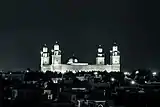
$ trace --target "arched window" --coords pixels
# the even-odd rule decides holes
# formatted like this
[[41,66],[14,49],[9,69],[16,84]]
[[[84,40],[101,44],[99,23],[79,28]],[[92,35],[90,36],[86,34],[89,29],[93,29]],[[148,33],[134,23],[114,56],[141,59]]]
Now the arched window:
[[43,57],[47,57],[47,53],[45,53],[44,52]]
[[101,104],[99,104],[98,107],[105,107]]

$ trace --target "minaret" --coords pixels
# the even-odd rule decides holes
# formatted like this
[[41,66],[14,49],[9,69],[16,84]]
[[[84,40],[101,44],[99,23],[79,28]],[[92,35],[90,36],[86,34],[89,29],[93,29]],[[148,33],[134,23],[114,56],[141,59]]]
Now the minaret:
[[52,65],[59,64],[61,64],[61,51],[57,41],[56,42],[56,43],[51,51],[52,53]]
[[110,64],[113,65],[119,65],[120,63],[120,52],[118,51],[118,47],[116,43],[114,43],[114,44],[111,51],[110,52],[111,56],[110,54]]
[[100,45],[99,45],[98,49],[97,52],[98,50],[96,60],[96,65],[104,65],[105,63],[105,56],[103,52],[102,46]]
[[51,64],[50,63],[49,58],[50,60],[48,49],[46,43],[43,47],[43,48],[40,54],[41,54],[41,67],[47,65]]

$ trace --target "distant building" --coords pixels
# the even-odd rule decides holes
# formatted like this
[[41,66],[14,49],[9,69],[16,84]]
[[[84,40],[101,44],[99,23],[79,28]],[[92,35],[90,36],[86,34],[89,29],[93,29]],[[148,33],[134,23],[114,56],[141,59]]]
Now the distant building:
[[49,71],[65,73],[65,72],[70,71],[76,72],[79,71],[79,72],[84,71],[88,72],[89,71],[99,71],[116,72],[120,72],[120,53],[118,49],[118,47],[114,42],[114,44],[111,51],[110,52],[110,64],[105,64],[105,59],[106,61],[105,55],[103,51],[103,49],[101,45],[100,44],[97,50],[96,63],[97,64],[91,65],[90,65],[87,63],[82,63],[78,62],[78,59],[74,56],[69,59],[66,65],[61,63],[62,58],[60,47],[57,42],[56,43],[51,51],[50,52],[48,48],[45,44],[41,52],[41,65],[40,63],[41,71],[44,72]]

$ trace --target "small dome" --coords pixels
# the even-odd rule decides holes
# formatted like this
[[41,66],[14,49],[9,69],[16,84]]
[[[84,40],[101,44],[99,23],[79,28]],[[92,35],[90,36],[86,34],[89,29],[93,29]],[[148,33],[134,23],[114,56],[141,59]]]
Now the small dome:
[[78,63],[78,59],[77,58],[73,56],[74,57],[69,58],[68,63],[66,64]]
[[73,59],[71,57],[68,61],[68,62],[73,63]]

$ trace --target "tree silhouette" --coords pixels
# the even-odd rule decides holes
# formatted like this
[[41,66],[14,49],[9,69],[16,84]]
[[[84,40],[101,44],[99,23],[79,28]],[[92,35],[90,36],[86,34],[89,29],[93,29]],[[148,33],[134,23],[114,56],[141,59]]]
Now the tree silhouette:
[[69,71],[71,72],[67,72],[62,76],[65,78],[69,79],[69,78],[73,80],[74,78],[75,80],[76,76],[73,72]]

